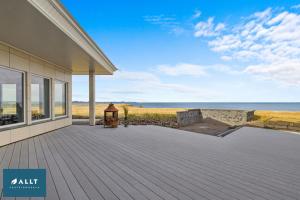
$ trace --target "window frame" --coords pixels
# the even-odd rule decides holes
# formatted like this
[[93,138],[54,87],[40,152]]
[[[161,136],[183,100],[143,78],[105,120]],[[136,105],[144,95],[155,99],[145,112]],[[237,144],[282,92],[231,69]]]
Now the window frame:
[[36,120],[32,120],[32,100],[30,96],[30,105],[31,111],[30,109],[31,117],[31,123],[33,124],[51,120],[52,112],[52,86],[51,88],[52,83],[52,79],[50,77],[39,75],[40,74],[31,73],[31,77],[30,81],[31,79],[30,88],[30,95],[32,94],[32,90],[31,86],[32,82],[32,76],[40,77],[41,78],[48,79],[49,81],[49,98],[48,96],[49,100],[49,117],[47,118]]
[[5,129],[22,125],[25,125],[27,121],[26,112],[26,102],[27,102],[26,98],[27,92],[25,91],[26,85],[26,72],[21,70],[16,69],[1,65],[0,64],[0,69],[10,70],[11,71],[18,72],[22,74],[23,82],[22,80],[23,85],[22,83],[23,106],[23,122],[20,122],[12,124],[4,125],[0,126],[0,130]]
[[[69,106],[68,97],[68,82],[57,79],[53,79],[54,88],[53,95],[54,93],[54,98],[53,107],[54,105],[53,111],[54,119],[58,119],[65,118],[69,116],[68,113],[68,104]],[[65,88],[65,115],[57,116],[56,117],[55,110],[55,84],[56,82],[60,82],[64,84]]]

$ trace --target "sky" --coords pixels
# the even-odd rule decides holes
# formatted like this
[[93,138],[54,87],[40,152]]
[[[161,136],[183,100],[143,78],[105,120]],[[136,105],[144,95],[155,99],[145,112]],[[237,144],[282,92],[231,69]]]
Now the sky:
[[[94,40],[119,70],[112,76],[96,76],[96,100],[100,102],[119,101],[142,102],[299,102],[300,98],[300,1],[291,0],[287,1],[277,0],[234,0],[230,1],[218,0],[128,0],[124,1],[116,0],[105,1],[97,0],[60,0],[83,28]],[[73,76],[73,101],[88,101],[88,76]]]

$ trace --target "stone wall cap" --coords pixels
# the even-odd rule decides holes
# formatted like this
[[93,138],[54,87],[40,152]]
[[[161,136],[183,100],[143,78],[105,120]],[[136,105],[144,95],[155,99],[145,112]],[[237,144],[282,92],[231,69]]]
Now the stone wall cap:
[[224,111],[239,111],[250,112],[254,112],[257,110],[250,110],[236,109],[217,109],[206,108],[202,109],[199,110],[212,110],[219,111],[217,110]]

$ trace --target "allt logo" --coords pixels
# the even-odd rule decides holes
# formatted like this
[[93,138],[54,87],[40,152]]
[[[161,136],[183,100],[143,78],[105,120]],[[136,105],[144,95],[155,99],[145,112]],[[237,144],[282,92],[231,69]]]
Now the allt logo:
[[24,179],[19,179],[19,180],[16,178],[11,181],[11,185],[17,185],[15,184],[22,185],[36,185],[38,180],[39,179],[26,179],[22,180]]
[[4,169],[3,172],[3,196],[6,197],[45,197],[46,195],[46,170],[44,169]]

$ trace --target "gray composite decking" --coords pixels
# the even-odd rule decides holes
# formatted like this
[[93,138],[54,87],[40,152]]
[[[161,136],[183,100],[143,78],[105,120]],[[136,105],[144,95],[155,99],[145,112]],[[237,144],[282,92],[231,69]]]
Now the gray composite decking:
[[[275,200],[280,199],[285,200],[300,199],[300,135],[285,133],[276,131],[252,128],[243,128],[223,138],[193,133],[172,129],[153,126],[132,126],[128,128],[106,129],[100,127],[74,126],[64,128],[0,148],[0,156],[1,168],[47,168],[47,199],[89,200],[145,200],[149,199],[178,200],[199,200],[203,199],[224,200],[251,200]],[[2,188],[2,169],[0,175],[0,188]]]

